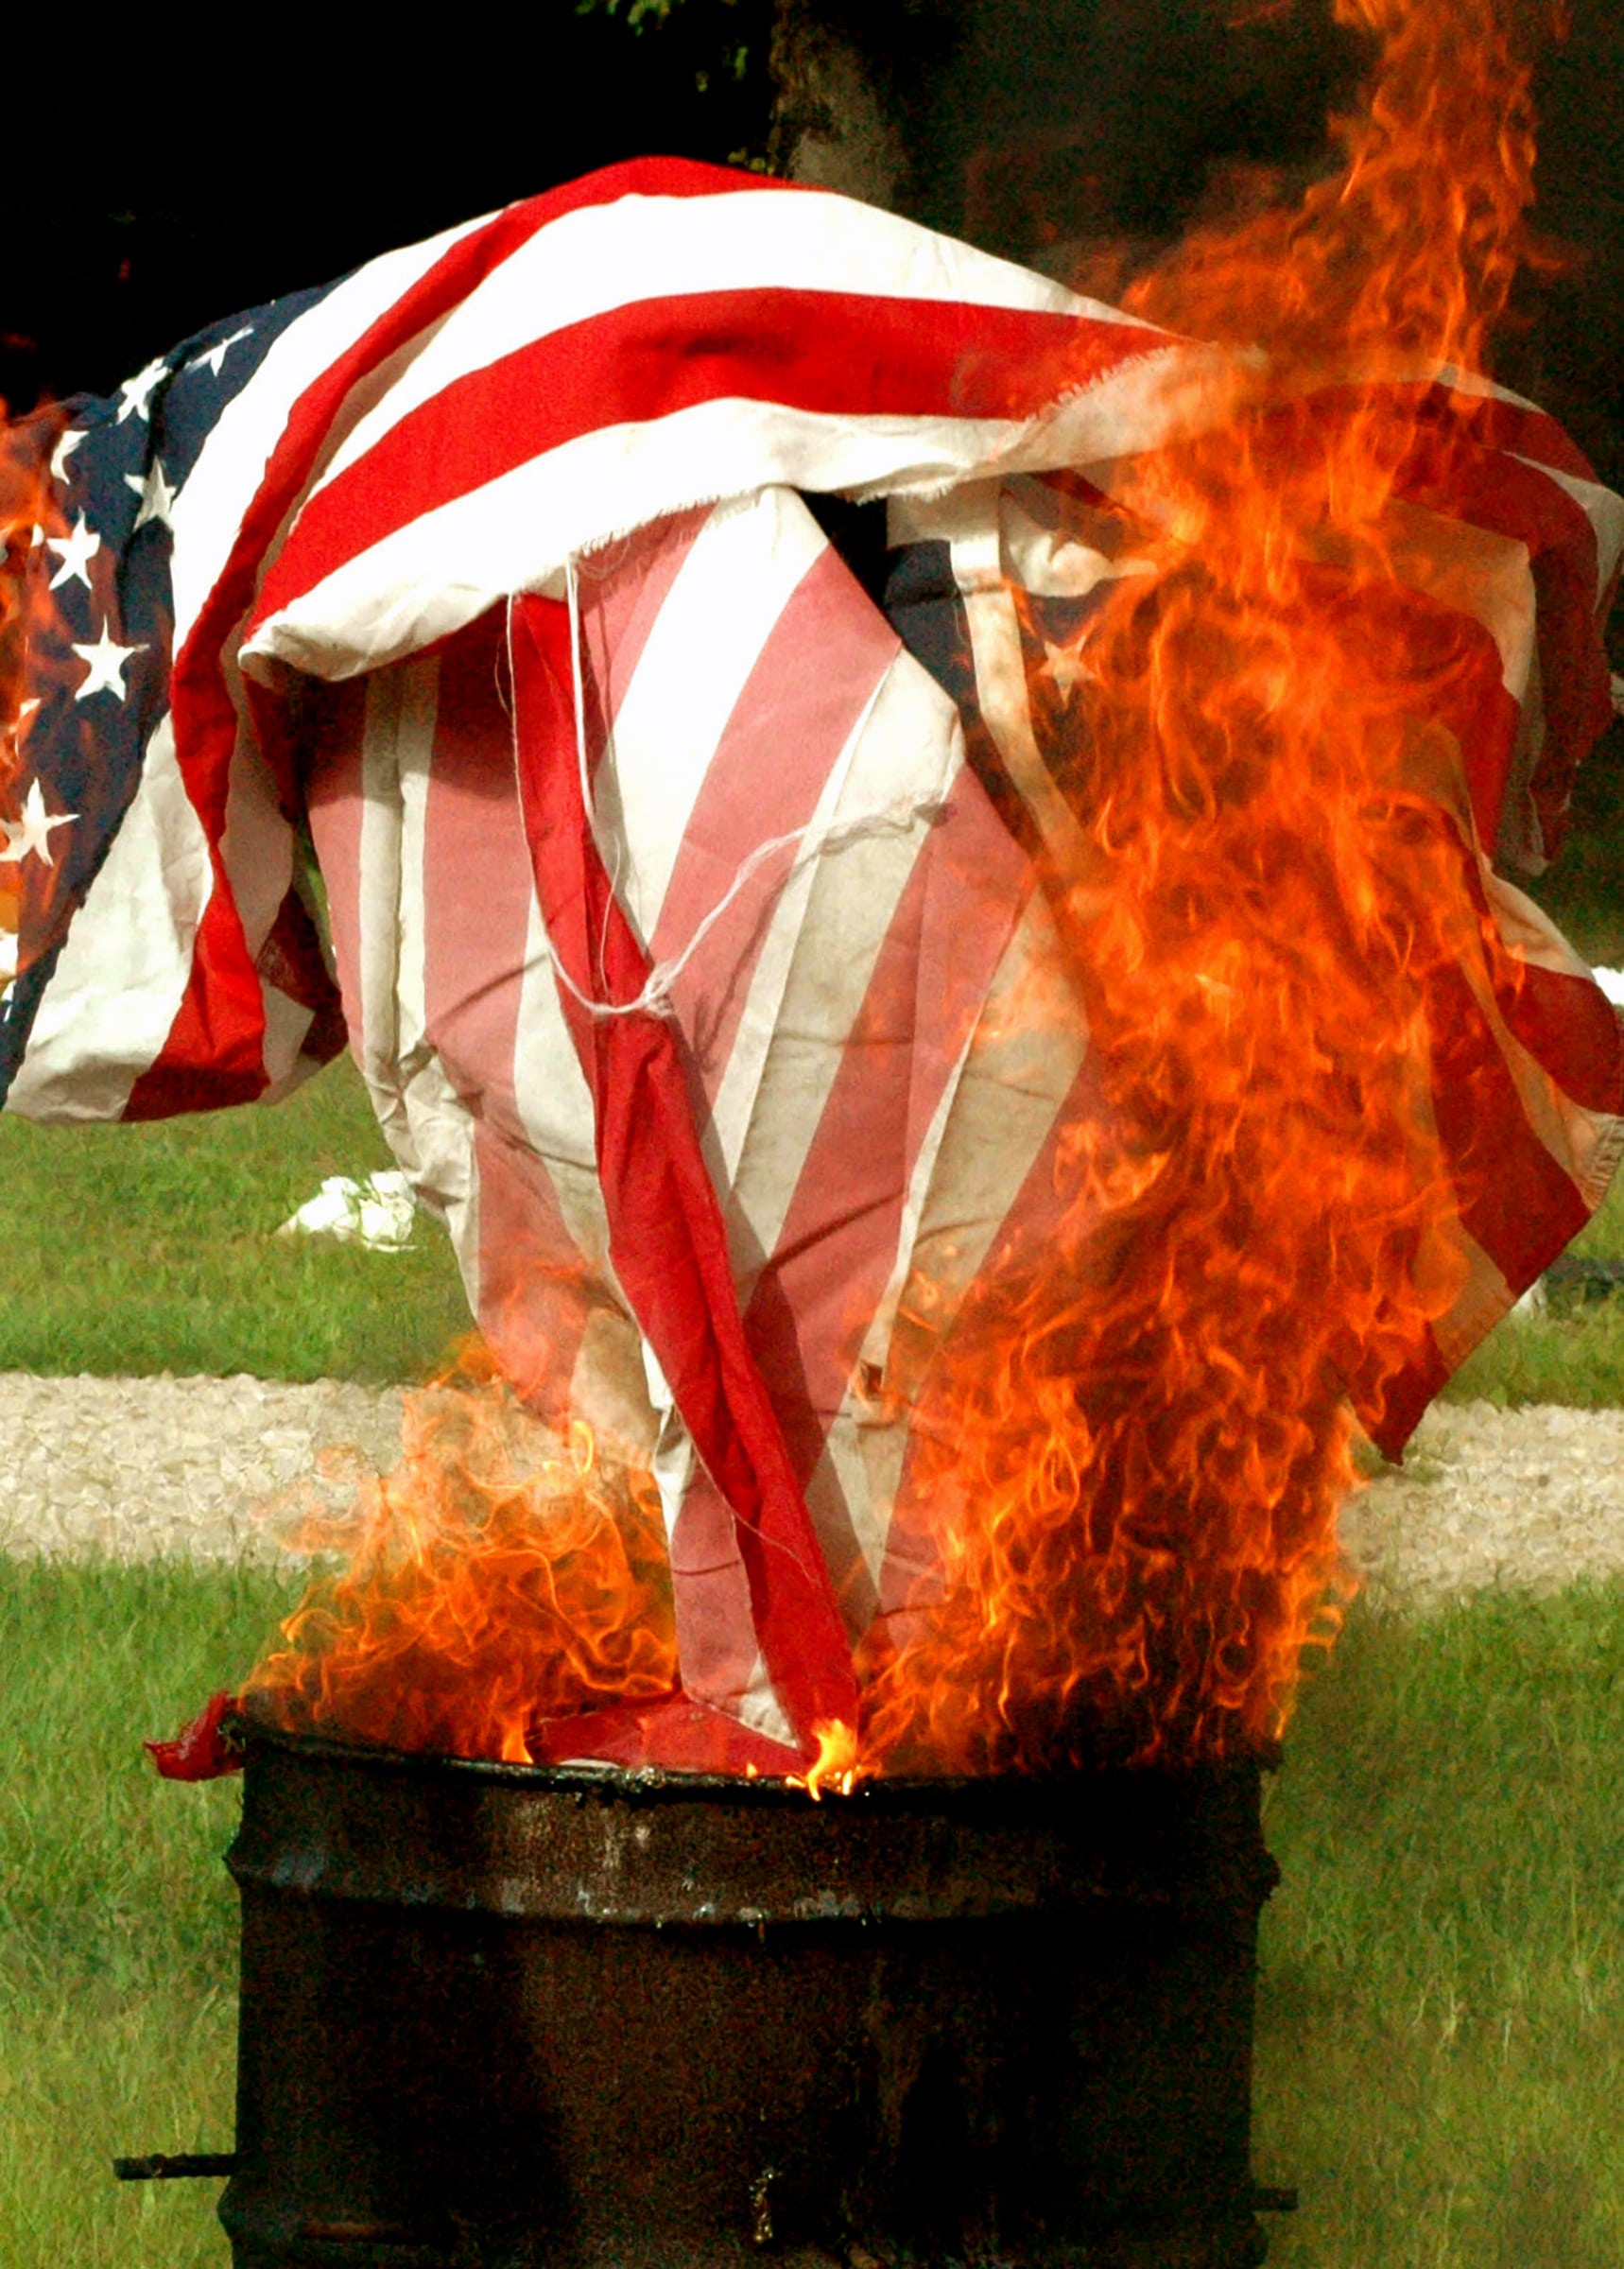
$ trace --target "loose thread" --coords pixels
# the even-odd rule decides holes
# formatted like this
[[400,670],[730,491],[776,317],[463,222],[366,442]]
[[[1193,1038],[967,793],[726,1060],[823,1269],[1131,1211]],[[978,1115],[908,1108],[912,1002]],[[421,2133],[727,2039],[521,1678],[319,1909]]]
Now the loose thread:
[[[815,858],[856,840],[907,833],[922,823],[933,825],[947,814],[948,797],[941,791],[900,800],[820,824],[812,823],[763,840],[744,858],[721,898],[700,920],[680,953],[654,966],[637,996],[627,1002],[605,1002],[585,991],[565,965],[544,927],[544,945],[558,981],[583,1011],[599,1020],[644,1013],[668,1019],[675,1014],[672,989],[695,953],[765,864],[782,852],[800,846],[779,887],[785,888]],[[573,556],[566,563],[566,592],[570,620],[578,761],[584,814],[589,828],[594,828],[595,814],[587,759],[577,563]],[[510,600],[507,629],[510,674],[512,670],[513,602]],[[611,889],[618,884],[619,845]],[[611,913],[606,906],[601,957]]]
[[892,803],[819,825],[813,823],[762,841],[743,859],[725,893],[701,919],[680,953],[654,967],[636,997],[621,1003],[601,1001],[584,992],[562,962],[548,938],[545,949],[560,982],[582,1009],[595,1017],[606,1018],[644,1013],[664,1017],[674,1015],[672,989],[688,962],[760,869],[775,856],[799,844],[800,850],[783,878],[782,889],[817,857],[859,840],[907,833],[922,822],[933,824],[946,815],[946,797],[937,794]]

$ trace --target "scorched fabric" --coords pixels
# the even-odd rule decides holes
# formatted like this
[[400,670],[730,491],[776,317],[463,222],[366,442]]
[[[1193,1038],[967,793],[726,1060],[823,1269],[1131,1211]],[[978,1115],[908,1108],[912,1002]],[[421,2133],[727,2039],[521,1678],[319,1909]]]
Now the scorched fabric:
[[[1599,1202],[1624,1133],[1618,1019],[1583,967],[1501,870],[1537,870],[1556,845],[1574,769],[1609,713],[1598,624],[1624,539],[1624,511],[1537,409],[1424,357],[1284,380],[903,221],[829,194],[672,161],[617,167],[216,326],[98,400],[58,405],[7,430],[0,705],[7,734],[0,1079],[8,1109],[42,1119],[134,1118],[274,1098],[349,1040],[398,1163],[448,1229],[494,1363],[585,1490],[616,1492],[655,1629],[623,1679],[517,1701],[498,1753],[785,1773],[861,1724],[883,1763],[977,1771],[1076,1751],[1066,1712],[1083,1706],[1125,1755],[1213,1753],[1272,1729],[1328,1566],[1351,1409],[1392,1450],[1440,1383]],[[1183,501],[1220,433],[1252,497],[1289,512],[1268,563],[1215,475],[1204,517]],[[1326,517],[1353,449],[1383,467],[1352,534]],[[313,915],[312,852],[332,932],[330,976]]]

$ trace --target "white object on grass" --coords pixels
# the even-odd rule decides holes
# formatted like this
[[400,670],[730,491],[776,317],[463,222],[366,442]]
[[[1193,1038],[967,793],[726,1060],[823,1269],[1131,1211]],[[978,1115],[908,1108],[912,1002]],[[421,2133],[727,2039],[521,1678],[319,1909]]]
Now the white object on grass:
[[347,1176],[325,1177],[318,1194],[299,1208],[276,1232],[280,1237],[300,1234],[326,1236],[362,1244],[372,1250],[401,1250],[410,1242],[415,1208],[406,1175],[395,1169],[370,1174],[363,1183]]

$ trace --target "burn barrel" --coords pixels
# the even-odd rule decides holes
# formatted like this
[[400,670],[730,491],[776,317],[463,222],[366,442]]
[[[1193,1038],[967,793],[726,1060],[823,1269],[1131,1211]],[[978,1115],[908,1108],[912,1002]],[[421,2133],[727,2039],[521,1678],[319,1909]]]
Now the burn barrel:
[[492,1764],[368,1751],[253,1729],[248,1742],[242,1825],[227,1860],[243,1899],[237,2152],[220,2211],[241,2269],[736,2269],[777,2251],[803,2268],[930,2262],[1230,2269],[1263,2260],[1250,2166],[1251,2065],[1257,1915],[1276,1876],[1261,1837],[1259,1762],[1193,1772],[1110,1771],[1063,1781],[877,1782],[819,1803],[786,1783]]

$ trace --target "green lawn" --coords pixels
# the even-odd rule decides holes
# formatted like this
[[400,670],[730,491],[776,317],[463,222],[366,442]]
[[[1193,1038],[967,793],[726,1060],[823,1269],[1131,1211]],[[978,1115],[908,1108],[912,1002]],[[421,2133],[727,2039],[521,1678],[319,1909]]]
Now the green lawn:
[[186,1787],[158,1782],[140,1749],[141,1736],[164,1735],[252,1661],[287,1596],[273,1580],[164,1564],[139,1570],[7,1565],[0,1569],[0,2258],[9,2269],[227,2269],[229,2254],[214,2214],[216,2182],[119,2186],[111,2175],[111,2156],[157,2149],[233,2147],[234,2052],[234,1894],[219,1862],[237,1812],[235,1783]]
[[1270,1805],[1269,1835],[1285,1875],[1265,1921],[1258,2042],[1256,2162],[1261,2178],[1301,2186],[1299,2215],[1278,2225],[1270,2260],[1287,2269],[1611,2269],[1624,2255],[1624,1586],[1581,1588],[1546,1601],[1489,1594],[1424,1624],[1355,1611],[1338,1652],[1304,1698]]
[[280,1104],[135,1126],[43,1127],[0,1115],[0,1186],[5,1192],[7,1300],[0,1307],[0,1367],[60,1375],[253,1374],[269,1378],[309,1379],[330,1375],[383,1383],[423,1377],[471,1324],[447,1237],[424,1218],[406,1252],[380,1254],[321,1238],[276,1238],[274,1231],[332,1173],[360,1176],[391,1163],[357,1075],[346,1056]]
[[[1284,2269],[1599,2269],[1624,2253],[1624,1589],[1615,1586],[1536,1602],[1486,1597],[1425,1624],[1355,1611],[1340,1648],[1308,1690],[1269,1797],[1269,1835],[1285,1877],[1264,1917],[1255,2162],[1260,2179],[1301,2187],[1301,2211],[1275,2223],[1271,2260]],[[289,1594],[265,1573],[0,1565],[0,2258],[9,2269],[227,2269],[213,2182],[118,2186],[108,2170],[112,2155],[150,2149],[229,2149],[232,2142],[234,1895],[219,1862],[236,1810],[236,1783],[185,1788],[156,1781],[137,1746],[245,1671]]]
[[[379,1254],[320,1238],[276,1238],[275,1228],[333,1172],[361,1176],[390,1162],[356,1074],[347,1056],[280,1105],[132,1127],[42,1128],[0,1115],[0,1186],[6,1190],[8,1298],[0,1308],[0,1368],[58,1375],[251,1374],[269,1378],[307,1379],[329,1376],[389,1383],[424,1377],[472,1326],[447,1237],[422,1217],[410,1250]],[[1447,1390],[1457,1399],[1482,1396],[1501,1405],[1547,1400],[1592,1408],[1624,1405],[1624,1298],[1586,1303],[1564,1295],[1546,1314],[1507,1320]],[[1624,1180],[1573,1249],[1624,1259]]]

